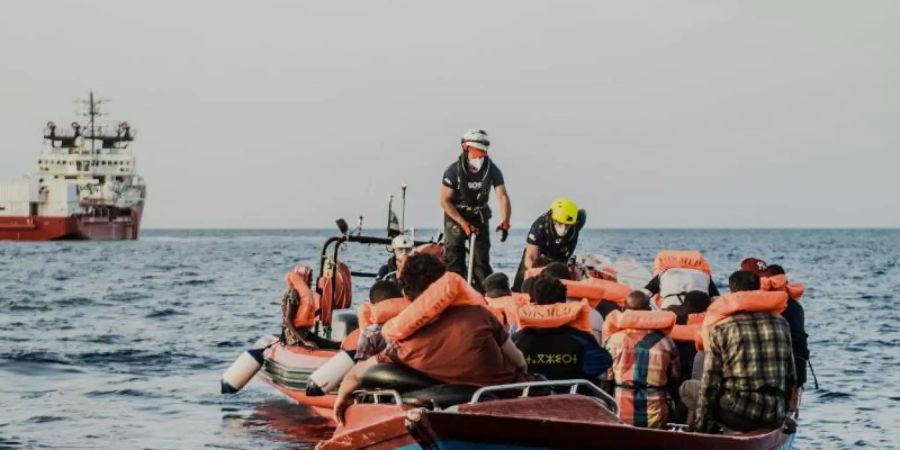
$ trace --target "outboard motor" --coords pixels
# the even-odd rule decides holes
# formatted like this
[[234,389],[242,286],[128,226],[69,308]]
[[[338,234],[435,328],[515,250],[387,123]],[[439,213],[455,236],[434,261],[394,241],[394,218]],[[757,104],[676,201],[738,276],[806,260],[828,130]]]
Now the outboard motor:
[[264,359],[263,354],[266,349],[278,341],[275,336],[270,335],[262,337],[254,344],[252,348],[242,352],[222,376],[221,383],[221,394],[234,394],[240,391],[261,368]]

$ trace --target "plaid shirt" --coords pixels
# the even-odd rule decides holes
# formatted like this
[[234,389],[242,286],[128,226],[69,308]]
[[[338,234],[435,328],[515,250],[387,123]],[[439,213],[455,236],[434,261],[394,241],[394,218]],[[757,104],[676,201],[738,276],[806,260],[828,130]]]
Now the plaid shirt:
[[612,356],[613,362],[607,377],[616,383],[615,396],[620,408],[620,417],[627,423],[642,427],[659,428],[665,425],[668,419],[667,388],[670,382],[674,383],[679,376],[680,366],[678,349],[671,338],[660,332],[640,330],[625,330],[614,333],[605,340],[604,346]]
[[707,346],[698,404],[696,430],[702,432],[712,432],[714,427],[714,410],[721,408],[751,421],[776,427],[784,421],[791,394],[796,385],[796,376],[789,328],[787,322],[779,315],[762,312],[736,314],[722,321],[711,330]]

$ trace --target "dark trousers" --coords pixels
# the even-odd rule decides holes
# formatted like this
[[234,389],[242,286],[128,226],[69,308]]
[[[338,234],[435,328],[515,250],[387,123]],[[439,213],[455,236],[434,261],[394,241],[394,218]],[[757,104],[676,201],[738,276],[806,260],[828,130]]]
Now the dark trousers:
[[[465,277],[467,276],[467,266],[468,258],[466,247],[469,238],[455,221],[445,215],[444,222],[444,240],[446,260],[449,270]],[[477,227],[477,233],[475,238],[473,284],[479,291],[483,291],[482,280],[492,273],[492,269],[490,265],[490,228],[487,221],[479,222],[469,222]]]

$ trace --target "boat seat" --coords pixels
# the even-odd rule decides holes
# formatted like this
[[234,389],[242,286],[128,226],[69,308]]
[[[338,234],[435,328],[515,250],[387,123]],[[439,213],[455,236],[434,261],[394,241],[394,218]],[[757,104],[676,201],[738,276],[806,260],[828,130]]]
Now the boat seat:
[[406,392],[402,394],[402,399],[404,404],[416,407],[422,407],[430,409],[445,409],[451,406],[469,402],[477,389],[480,389],[476,386],[443,384]]
[[360,382],[360,388],[366,390],[383,390],[385,389],[394,390],[402,394],[407,392],[420,390],[431,387],[440,383],[420,372],[400,364],[387,363],[385,364],[377,364],[366,371],[362,376]]

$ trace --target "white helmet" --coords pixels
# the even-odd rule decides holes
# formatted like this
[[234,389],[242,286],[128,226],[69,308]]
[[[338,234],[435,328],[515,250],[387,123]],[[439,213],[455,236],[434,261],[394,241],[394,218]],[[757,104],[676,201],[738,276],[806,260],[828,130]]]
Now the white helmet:
[[414,242],[408,237],[404,233],[393,238],[391,245],[393,249],[406,249],[408,250],[414,248]]
[[461,144],[470,146],[479,149],[483,151],[487,151],[490,144],[487,133],[484,130],[476,129],[465,132],[461,139]]

